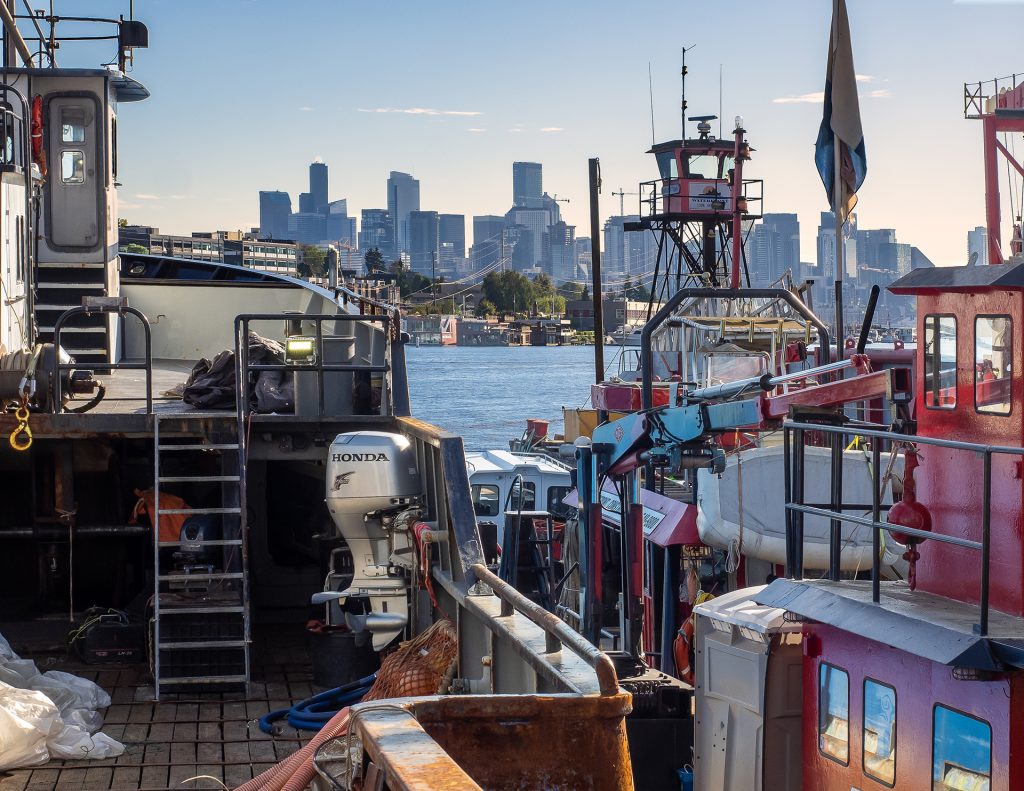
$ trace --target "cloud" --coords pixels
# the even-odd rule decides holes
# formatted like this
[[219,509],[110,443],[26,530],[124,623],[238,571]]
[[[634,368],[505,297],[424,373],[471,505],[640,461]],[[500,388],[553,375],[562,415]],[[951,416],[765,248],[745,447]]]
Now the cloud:
[[486,132],[486,128],[479,128],[475,127],[473,128],[469,128],[468,130],[469,132],[478,133]]
[[[790,96],[780,97],[773,99],[773,103],[782,104],[800,104],[804,103],[813,104],[822,104],[824,100],[824,91],[817,91],[795,96]],[[892,95],[888,89],[873,89],[873,90],[862,92],[858,95],[862,99],[871,99],[890,98]],[[864,82],[870,82],[874,80],[873,77],[863,80],[858,76],[858,80]]]
[[869,75],[856,74],[855,78],[858,83],[871,83],[876,81],[876,77]]
[[517,127],[513,127],[508,130],[508,132],[513,133],[520,133],[523,131],[522,128]]
[[118,209],[127,209],[131,210],[144,208],[141,204],[129,203],[131,202],[118,201]]
[[134,199],[149,201],[172,200],[182,200],[188,198],[188,195],[178,194],[172,194],[163,196],[145,193],[134,194]]
[[413,107],[409,108],[398,108],[385,107],[381,108],[359,108],[358,111],[365,113],[394,113],[414,115],[441,116],[456,116],[469,117],[482,115],[481,111],[440,110],[432,108]]
[[302,106],[298,108],[299,111],[308,112],[312,112],[315,108],[308,106]]
[[149,194],[141,193],[134,196],[136,199],[143,200],[161,200],[160,196]]
[[564,128],[558,127],[545,127],[538,130],[545,133],[549,133],[560,132],[564,131]]

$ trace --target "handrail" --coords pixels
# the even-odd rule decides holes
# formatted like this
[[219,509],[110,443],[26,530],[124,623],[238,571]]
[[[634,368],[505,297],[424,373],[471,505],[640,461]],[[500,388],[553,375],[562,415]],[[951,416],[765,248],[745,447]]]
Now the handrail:
[[[890,534],[897,532],[921,540],[928,540],[981,552],[981,573],[979,597],[979,620],[975,627],[976,633],[983,637],[989,632],[992,458],[996,454],[1024,457],[1024,447],[988,445],[923,436],[909,435],[851,424],[841,425],[787,421],[783,426],[786,550],[786,577],[799,580],[803,575],[803,519],[806,514],[867,527],[872,530],[872,601],[877,605],[880,601],[881,530]],[[842,492],[832,491],[832,508],[823,508],[804,503],[804,433],[810,431],[847,437],[853,435],[896,443],[903,442],[969,452],[982,455],[983,469],[981,541],[922,530],[881,521],[881,442],[871,442],[872,502],[870,518],[846,514],[843,510],[864,510],[842,502]],[[839,561],[843,542],[834,529],[830,535],[830,560],[829,579],[839,579]]]
[[546,648],[549,653],[555,653],[565,646],[594,669],[597,676],[601,695],[606,696],[618,694],[619,688],[616,671],[610,658],[555,615],[529,599],[490,571],[483,563],[475,563],[470,567],[479,581],[485,583],[501,601],[501,617],[508,617],[517,611],[544,631],[546,639]]
[[[144,370],[146,377],[146,415],[153,415],[152,376],[152,352],[151,327],[147,317],[142,311],[124,304],[106,305],[88,305],[70,308],[62,313],[56,320],[53,332],[55,349],[53,373],[54,379],[54,399],[53,408],[54,414],[59,414],[63,411],[61,374],[65,371],[76,370],[87,370],[92,371],[113,369]],[[122,361],[87,364],[78,362],[64,363],[60,362],[61,342],[61,332],[69,319],[81,315],[89,316],[95,313],[115,313],[122,317],[126,314],[135,315],[140,321],[144,330],[145,342],[145,354],[144,361],[140,363],[131,363]],[[137,398],[123,398],[120,400],[144,400]]]

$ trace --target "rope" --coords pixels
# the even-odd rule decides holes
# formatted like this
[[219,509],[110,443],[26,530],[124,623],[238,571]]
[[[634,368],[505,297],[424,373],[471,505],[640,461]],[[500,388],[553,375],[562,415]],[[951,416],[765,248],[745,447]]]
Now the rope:
[[319,731],[344,708],[362,700],[377,678],[378,674],[374,673],[363,678],[318,694],[297,703],[290,707],[270,712],[259,719],[259,729],[269,735],[275,735],[274,723],[282,719],[297,730]]

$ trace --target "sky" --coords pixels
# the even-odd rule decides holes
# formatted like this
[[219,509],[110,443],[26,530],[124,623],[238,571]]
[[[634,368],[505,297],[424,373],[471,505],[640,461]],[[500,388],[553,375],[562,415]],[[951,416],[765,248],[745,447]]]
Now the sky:
[[[132,74],[153,92],[148,101],[119,108],[121,217],[173,233],[258,226],[258,190],[289,191],[297,211],[298,192],[307,190],[307,164],[319,157],[330,166],[330,199],[348,198],[349,213],[386,206],[385,182],[390,170],[410,172],[421,181],[421,209],[466,214],[468,238],[473,214],[503,214],[511,204],[513,160],[542,162],[545,191],[562,199],[563,218],[589,237],[587,159],[600,157],[603,182],[601,217],[620,213],[617,191],[636,192],[638,182],[656,178],[653,156],[645,154],[653,135],[659,140],[679,138],[680,48],[687,46],[689,114],[722,114],[726,134],[740,114],[755,152],[743,175],[765,179],[765,211],[799,213],[803,260],[815,261],[815,231],[827,201],[813,162],[832,6],[831,0],[737,0],[725,5],[704,0],[650,0],[642,4],[593,0],[432,0],[275,0],[135,0],[134,12],[150,29],[150,49],[138,51]],[[963,118],[963,84],[1024,71],[1020,52],[1023,0],[848,0],[868,164],[858,210],[860,228],[896,228],[900,241],[915,244],[938,264],[965,263],[967,230],[984,222],[981,123]],[[99,0],[94,5],[118,13],[127,4]],[[1004,220],[1009,221],[1009,188],[1003,178]],[[636,196],[625,195],[626,214],[636,212]],[[56,0],[66,14],[79,4]]]

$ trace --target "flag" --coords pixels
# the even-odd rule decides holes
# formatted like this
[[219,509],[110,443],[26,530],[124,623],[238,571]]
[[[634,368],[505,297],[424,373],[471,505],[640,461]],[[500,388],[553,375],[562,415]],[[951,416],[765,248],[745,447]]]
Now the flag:
[[[815,147],[815,163],[825,188],[831,208],[845,223],[857,202],[856,192],[863,183],[866,173],[866,161],[850,35],[845,0],[834,0],[834,6],[827,65],[824,99],[823,117]],[[838,191],[835,179],[835,148],[837,144],[840,150],[840,180]]]

